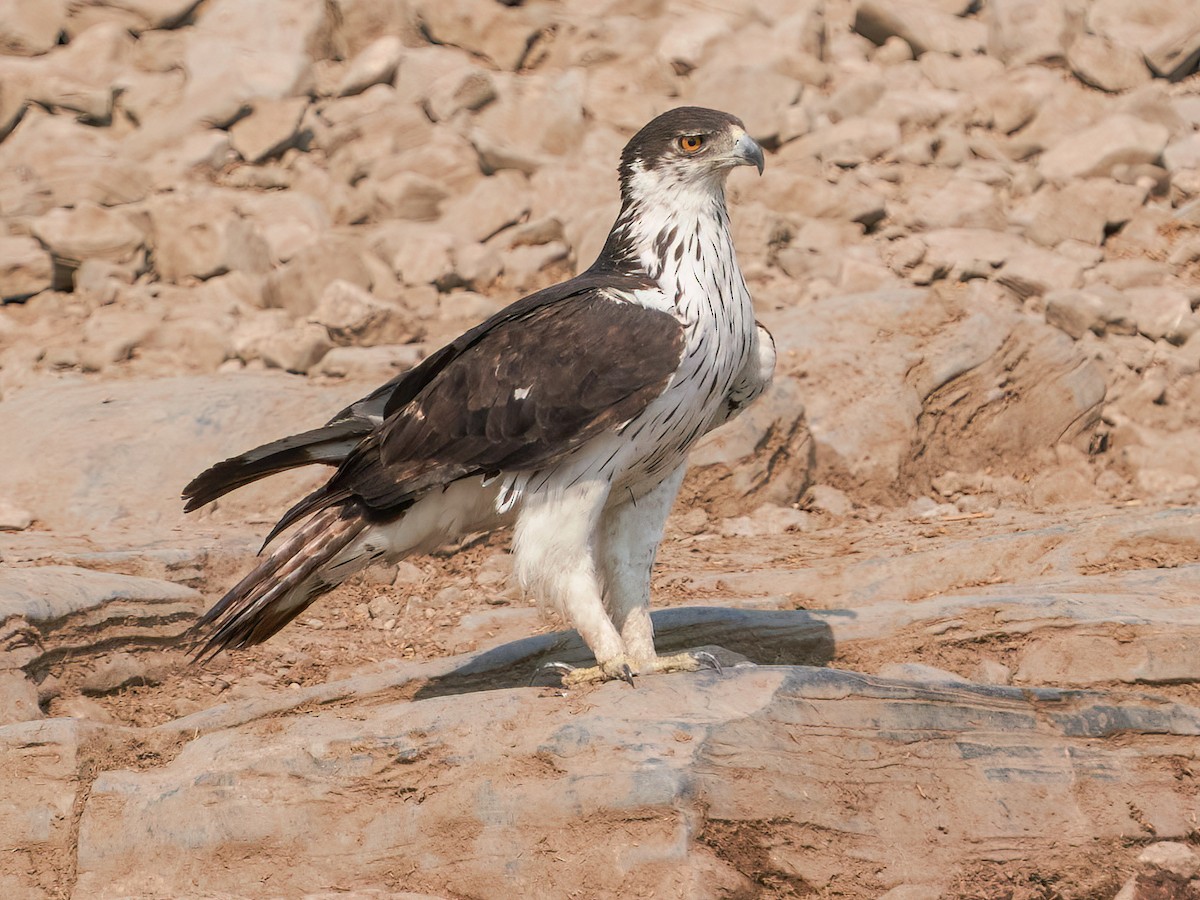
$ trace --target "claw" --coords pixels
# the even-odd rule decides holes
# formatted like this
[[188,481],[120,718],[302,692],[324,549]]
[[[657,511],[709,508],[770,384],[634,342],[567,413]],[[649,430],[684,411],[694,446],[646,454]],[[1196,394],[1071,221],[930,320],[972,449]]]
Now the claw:
[[618,673],[618,677],[632,687],[636,687],[634,681],[633,672],[628,664],[622,664],[620,671]]
[[719,674],[723,674],[723,668],[719,660],[712,653],[702,650],[696,650],[691,655],[696,661],[705,665],[713,669]]
[[577,668],[569,663],[552,661],[543,663],[536,668],[532,674],[528,686],[532,686],[539,677],[547,671],[552,671],[557,673],[561,676],[565,676]]

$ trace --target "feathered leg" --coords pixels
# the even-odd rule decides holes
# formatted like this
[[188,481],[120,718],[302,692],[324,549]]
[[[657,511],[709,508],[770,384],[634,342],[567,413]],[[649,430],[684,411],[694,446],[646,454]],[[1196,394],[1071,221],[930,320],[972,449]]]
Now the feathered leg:
[[632,673],[622,638],[605,610],[592,545],[592,537],[610,487],[602,478],[579,481],[563,489],[545,490],[530,494],[524,501],[517,518],[514,537],[514,573],[523,590],[561,612],[576,629],[597,660],[597,668],[568,671],[563,680],[566,685],[580,681],[622,679],[632,684]]

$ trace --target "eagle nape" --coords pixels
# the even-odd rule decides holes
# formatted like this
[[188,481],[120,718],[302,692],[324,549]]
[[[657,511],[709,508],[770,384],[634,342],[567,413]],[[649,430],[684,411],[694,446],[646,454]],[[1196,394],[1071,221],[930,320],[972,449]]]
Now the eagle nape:
[[515,301],[314,429],[286,437],[218,463],[192,481],[184,491],[189,512],[263,477],[301,466],[324,465],[334,470],[326,483],[292,506],[269,536],[267,553],[197,624],[203,658],[266,641],[329,591],[375,562],[392,563],[475,534],[512,528],[513,577],[523,592],[570,622],[597,663],[589,668],[550,667],[569,686],[614,679],[632,684],[638,674],[722,669],[717,656],[703,649],[658,657],[649,610],[651,570],[692,449],[704,435],[742,413],[770,384],[777,359],[771,335],[755,320],[753,303],[736,259],[725,195],[726,177],[737,167],[763,168],[763,150],[735,116],[709,109],[683,107],[660,114],[629,139],[618,161],[621,208],[596,261],[580,275]]

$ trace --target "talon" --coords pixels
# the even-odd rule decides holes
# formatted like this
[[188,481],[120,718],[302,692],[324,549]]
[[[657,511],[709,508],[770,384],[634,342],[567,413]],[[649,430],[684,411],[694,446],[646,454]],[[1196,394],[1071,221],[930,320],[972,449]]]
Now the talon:
[[696,661],[705,665],[713,669],[719,674],[723,674],[723,668],[719,660],[712,653],[702,650],[696,650],[691,655]]
[[552,671],[557,673],[561,676],[566,676],[577,668],[573,665],[562,662],[553,661],[543,663],[536,668],[530,678],[529,686],[533,686],[536,679],[547,671]]
[[633,674],[628,664],[622,664],[618,677],[632,687],[636,687]]

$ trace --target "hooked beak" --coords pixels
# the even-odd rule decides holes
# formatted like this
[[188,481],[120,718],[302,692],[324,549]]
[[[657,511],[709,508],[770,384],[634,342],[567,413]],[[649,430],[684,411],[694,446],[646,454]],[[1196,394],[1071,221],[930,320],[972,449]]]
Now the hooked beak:
[[732,158],[739,165],[754,165],[761,176],[764,168],[764,155],[761,146],[747,134],[743,133],[735,143]]

